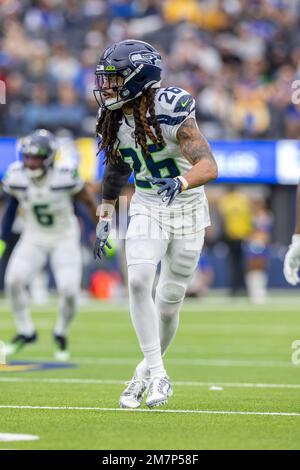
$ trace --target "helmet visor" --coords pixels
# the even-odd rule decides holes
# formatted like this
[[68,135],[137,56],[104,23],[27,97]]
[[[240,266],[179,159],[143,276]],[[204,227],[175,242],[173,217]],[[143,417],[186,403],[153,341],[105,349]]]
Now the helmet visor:
[[97,101],[100,106],[104,106],[112,100],[120,101],[119,100],[120,91],[123,90],[124,82],[124,77],[118,73],[96,72],[95,77],[95,85],[94,94]]
[[96,73],[95,78],[95,90],[97,90],[101,92],[105,92],[109,91],[116,92],[123,87],[124,81],[124,77],[118,74],[114,73],[100,72],[101,73]]

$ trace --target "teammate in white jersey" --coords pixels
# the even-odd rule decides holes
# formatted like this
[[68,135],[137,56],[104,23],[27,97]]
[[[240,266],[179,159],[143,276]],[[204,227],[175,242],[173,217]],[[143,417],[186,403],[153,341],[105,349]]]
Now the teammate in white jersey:
[[5,285],[17,328],[17,334],[7,348],[7,353],[11,354],[19,350],[26,344],[36,342],[37,336],[29,311],[26,286],[46,263],[49,257],[61,301],[60,310],[53,333],[56,348],[55,359],[67,360],[69,356],[67,345],[67,335],[70,324],[75,314],[77,297],[79,292],[82,272],[79,223],[74,213],[74,199],[84,202],[89,209],[91,216],[96,221],[97,206],[84,183],[80,178],[75,167],[54,166],[54,161],[56,150],[55,137],[44,129],[36,131],[24,139],[21,144],[22,160],[11,164],[3,181],[3,190],[10,195],[10,201],[3,219],[2,234],[2,248],[6,240],[18,206],[23,211],[25,225],[20,239],[10,258],[5,277]]
[[290,284],[294,286],[300,282],[299,276],[300,260],[300,182],[297,189],[296,204],[296,220],[295,229],[289,249],[285,257],[284,264],[284,274],[286,279]]
[[[186,289],[197,265],[204,239],[204,228],[210,224],[207,202],[202,185],[217,177],[217,167],[209,145],[198,129],[195,119],[195,102],[191,95],[184,90],[174,87],[161,88],[161,56],[150,44],[135,40],[126,40],[111,46],[105,50],[96,69],[96,88],[94,92],[100,106],[96,132],[101,136],[100,150],[105,150],[106,164],[103,182],[103,196],[94,255],[101,257],[105,250],[115,203],[132,170],[135,178],[135,191],[130,208],[131,219],[126,238],[126,253],[128,268],[128,281],[131,318],[145,359],[137,366],[132,379],[120,398],[120,407],[138,408],[148,388],[146,403],[149,408],[165,404],[172,393],[172,387],[163,362],[162,356],[175,335],[179,320],[179,312],[182,305]],[[158,263],[161,263],[160,277],[153,302],[152,289]]]

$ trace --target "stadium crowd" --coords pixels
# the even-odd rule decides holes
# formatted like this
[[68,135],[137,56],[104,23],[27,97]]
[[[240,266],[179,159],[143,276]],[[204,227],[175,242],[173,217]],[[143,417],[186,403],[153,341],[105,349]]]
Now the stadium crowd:
[[71,131],[74,136],[93,136],[97,108],[93,95],[94,69],[101,52],[109,43],[132,37],[150,42],[163,53],[164,61],[164,83],[185,88],[196,97],[198,120],[205,135],[209,138],[270,138],[298,138],[300,130],[300,105],[291,102],[292,82],[300,77],[300,0],[87,0],[83,2],[76,0],[1,0],[0,5],[0,79],[6,86],[6,104],[0,106],[0,134],[13,136],[27,133],[40,126],[56,132],[63,128]]

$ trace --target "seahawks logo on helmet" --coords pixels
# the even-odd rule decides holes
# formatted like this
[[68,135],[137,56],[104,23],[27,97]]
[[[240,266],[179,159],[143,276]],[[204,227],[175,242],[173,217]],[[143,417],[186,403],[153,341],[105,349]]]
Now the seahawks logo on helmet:
[[149,64],[160,67],[161,65],[161,57],[157,54],[150,52],[146,51],[143,51],[139,52],[135,52],[130,55],[130,59],[133,65],[135,66],[139,64]]

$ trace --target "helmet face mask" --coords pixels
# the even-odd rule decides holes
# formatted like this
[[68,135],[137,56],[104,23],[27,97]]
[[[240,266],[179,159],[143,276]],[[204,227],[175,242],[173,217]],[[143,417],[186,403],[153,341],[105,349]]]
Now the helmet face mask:
[[95,75],[95,84],[94,95],[99,105],[111,109],[118,109],[123,105],[124,101],[121,97],[126,90],[124,90],[124,77],[119,73],[114,73],[100,72]]
[[42,129],[36,131],[23,139],[21,142],[20,151],[23,159],[24,167],[28,175],[32,179],[38,179],[44,176],[47,172],[49,168],[53,166],[56,152],[56,144],[54,135],[48,131]]
[[[112,46],[105,50],[101,57],[95,73],[96,79],[94,95],[99,105],[104,108],[113,110],[121,107],[126,103],[140,96],[144,90],[160,86],[161,74],[161,57],[157,51],[149,44],[142,41],[134,40],[125,40]],[[107,93],[109,87],[110,92],[111,96]]]

